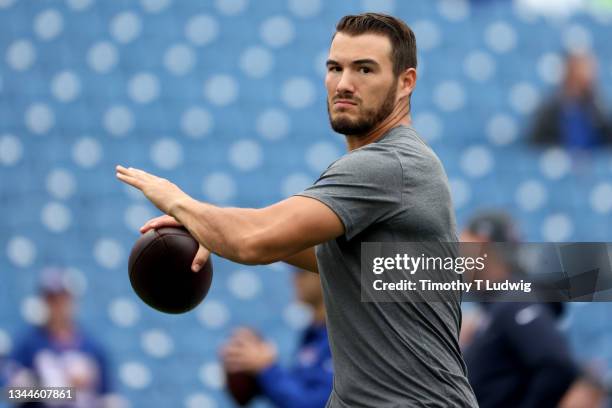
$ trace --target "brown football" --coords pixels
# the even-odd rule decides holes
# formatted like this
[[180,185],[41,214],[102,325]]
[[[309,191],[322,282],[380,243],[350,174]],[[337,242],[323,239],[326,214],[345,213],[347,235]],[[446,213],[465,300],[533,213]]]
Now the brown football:
[[140,298],[149,306],[160,311],[173,314],[184,313],[196,307],[206,296],[211,285],[213,273],[211,259],[195,274],[191,269],[191,265],[199,246],[197,242],[185,228],[164,227],[156,230],[149,230],[138,239],[131,251],[128,264],[129,278],[133,289]]

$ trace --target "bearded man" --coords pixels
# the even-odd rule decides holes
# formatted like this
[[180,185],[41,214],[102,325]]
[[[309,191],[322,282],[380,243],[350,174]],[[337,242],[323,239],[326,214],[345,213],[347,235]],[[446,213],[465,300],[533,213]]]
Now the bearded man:
[[141,231],[159,227],[184,225],[201,244],[193,266],[196,271],[211,253],[242,264],[263,264],[282,261],[320,274],[327,314],[327,325],[334,366],[334,387],[327,405],[333,408],[356,407],[476,407],[477,403],[466,377],[466,370],[458,343],[461,318],[460,295],[450,296],[446,302],[362,302],[360,296],[361,242],[453,242],[457,239],[448,181],[439,159],[411,126],[410,98],[417,81],[416,39],[411,29],[402,21],[389,15],[366,13],[343,17],[338,23],[330,46],[325,83],[331,129],[345,135],[348,153],[330,165],[314,184],[301,193],[263,209],[222,208],[194,200],[169,181],[133,168],[117,167],[117,178],[141,190],[166,215],[146,222]]

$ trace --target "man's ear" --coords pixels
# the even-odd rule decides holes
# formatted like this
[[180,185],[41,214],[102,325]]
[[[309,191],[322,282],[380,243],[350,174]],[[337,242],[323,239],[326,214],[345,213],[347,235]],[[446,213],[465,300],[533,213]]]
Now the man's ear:
[[417,77],[417,73],[415,68],[408,68],[399,75],[398,82],[398,94],[397,92],[398,99],[401,99],[410,95],[411,95],[416,85]]

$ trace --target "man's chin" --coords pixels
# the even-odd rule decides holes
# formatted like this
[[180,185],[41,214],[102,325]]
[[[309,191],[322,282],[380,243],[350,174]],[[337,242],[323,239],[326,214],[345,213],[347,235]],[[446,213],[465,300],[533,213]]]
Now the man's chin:
[[355,118],[351,115],[345,112],[334,112],[331,117],[331,122],[334,123],[349,124],[354,123],[356,122]]
[[331,120],[331,126],[334,131],[340,134],[345,135],[358,136],[364,134],[368,132],[368,130],[365,126],[347,118],[338,118],[336,117]]

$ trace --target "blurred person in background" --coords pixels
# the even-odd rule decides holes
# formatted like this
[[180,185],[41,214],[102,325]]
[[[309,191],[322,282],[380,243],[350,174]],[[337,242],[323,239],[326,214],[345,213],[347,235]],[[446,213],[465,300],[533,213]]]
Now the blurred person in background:
[[300,343],[291,366],[286,368],[280,367],[275,346],[264,340],[252,330],[247,328],[239,328],[221,350],[224,367],[229,374],[245,373],[254,377],[258,386],[260,394],[280,408],[324,408],[332,389],[333,381],[332,359],[328,341],[325,320],[325,309],[319,275],[308,271],[296,269],[294,276],[294,285],[297,298],[312,309],[312,322],[302,333]]
[[595,56],[586,51],[573,51],[566,56],[564,74],[560,89],[551,97],[541,105],[536,114],[531,131],[530,138],[533,143],[543,145],[560,145],[575,149],[586,149],[612,143],[612,125],[610,113],[606,111],[600,99],[596,81],[597,77],[597,64]]
[[[548,407],[581,408],[601,406],[603,393],[598,381],[589,374],[583,372],[573,358],[568,341],[558,326],[565,304],[557,302],[543,303],[503,301],[504,293],[480,303],[480,312],[466,318],[464,328],[470,333],[463,333],[462,340],[465,360],[468,367],[468,376],[481,408],[523,408]],[[490,211],[475,215],[461,235],[461,242],[493,243],[498,242],[518,244],[520,240],[515,224],[510,216],[502,212]],[[487,247],[487,266],[485,275],[478,278],[496,281],[510,279],[517,274],[523,274],[510,249],[503,254],[499,247]]]
[[66,282],[64,272],[58,269],[45,269],[40,282],[40,295],[46,306],[47,314],[45,322],[42,326],[30,328],[16,343],[15,349],[11,357],[11,368],[9,378],[9,385],[15,387],[74,387],[75,401],[63,403],[51,402],[47,405],[42,403],[28,403],[21,406],[30,407],[74,407],[93,408],[102,407],[104,398],[109,392],[108,366],[105,353],[97,343],[83,331],[75,320],[75,306],[74,295]]

